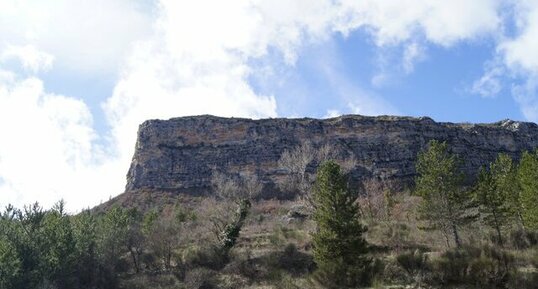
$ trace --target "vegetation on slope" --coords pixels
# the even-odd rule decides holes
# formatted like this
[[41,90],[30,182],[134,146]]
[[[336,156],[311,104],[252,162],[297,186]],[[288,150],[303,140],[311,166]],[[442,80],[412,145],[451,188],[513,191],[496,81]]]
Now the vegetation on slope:
[[[262,187],[254,175],[231,176],[215,172],[213,182],[217,195],[205,198],[177,196],[173,204],[141,212],[134,208],[113,207],[105,212],[85,211],[76,215],[66,215],[62,201],[47,211],[36,204],[19,209],[8,206],[0,215],[0,288],[176,288],[406,288],[537,288],[538,280],[538,151],[525,153],[517,163],[501,154],[496,161],[482,169],[475,184],[464,185],[459,169],[465,160],[459,160],[444,143],[432,142],[418,158],[416,189],[411,192],[391,192],[382,180],[368,180],[358,189],[346,181],[346,169],[356,162],[351,158],[335,163],[328,147],[315,151],[306,144],[293,151],[287,152],[280,163],[290,171],[290,179],[283,181],[283,186],[297,191],[300,197],[296,201],[255,200]],[[307,166],[318,166],[317,174],[307,173]]]

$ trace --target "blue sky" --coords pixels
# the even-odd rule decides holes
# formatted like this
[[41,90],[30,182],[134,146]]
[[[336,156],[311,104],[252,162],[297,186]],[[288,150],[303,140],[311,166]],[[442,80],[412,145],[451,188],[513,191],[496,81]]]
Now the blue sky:
[[[319,66],[319,58],[326,59],[328,52],[334,58],[331,62],[347,81],[376,96],[385,100],[393,107],[385,112],[391,114],[417,116],[429,116],[438,121],[459,122],[492,122],[508,118],[515,120],[528,121],[510,94],[510,84],[519,80],[502,76],[501,81],[507,82],[495,96],[482,97],[471,89],[475,81],[481,78],[484,73],[484,65],[492,59],[496,44],[491,38],[469,43],[465,43],[449,48],[431,44],[425,46],[423,58],[415,64],[412,72],[406,72],[399,68],[394,70],[384,66],[382,58],[389,58],[389,62],[400,62],[401,47],[391,47],[382,51],[372,43],[372,36],[364,30],[358,30],[345,37],[335,34],[329,44],[325,43],[311,46],[304,50],[294,67],[287,72],[291,75],[283,86],[261,85],[254,79],[249,82],[261,93],[276,94],[279,116],[298,116],[327,117],[327,110],[336,110],[340,113],[354,113],[353,109],[348,106]],[[387,78],[379,83],[375,82],[376,77],[382,74]],[[299,98],[291,92],[301,90]]]
[[188,1],[156,0],[0,0],[0,180],[0,206],[12,203],[19,206],[37,200],[47,206],[63,197],[72,211],[94,205],[122,192],[128,167],[133,153],[138,125],[147,119],[203,114],[256,118],[273,117],[330,117],[344,114],[429,116],[438,121],[461,122],[491,122],[507,119],[538,122],[538,0],[429,1],[425,0],[238,0],[226,1],[210,0]]

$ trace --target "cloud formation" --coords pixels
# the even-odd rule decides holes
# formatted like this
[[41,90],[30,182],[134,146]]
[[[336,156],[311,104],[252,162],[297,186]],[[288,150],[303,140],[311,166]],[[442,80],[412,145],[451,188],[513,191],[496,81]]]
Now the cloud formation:
[[115,74],[131,44],[150,35],[152,28],[153,16],[150,9],[142,5],[143,1],[119,0],[95,0],[91,1],[79,0],[0,0],[0,51],[4,50],[10,46],[30,46],[40,51],[44,51],[55,57],[55,68],[68,71],[72,73],[97,74]]
[[[535,36],[538,35],[538,1],[534,0],[525,0],[516,2],[514,9],[516,30],[516,35],[513,37],[506,37],[498,44],[497,51],[503,59],[505,65],[522,83],[516,83],[512,85],[512,94],[518,103],[523,114],[527,119],[538,123],[538,38]],[[486,74],[492,72],[488,71]]]
[[19,61],[23,68],[32,72],[36,73],[43,70],[46,71],[50,69],[52,65],[54,58],[53,56],[47,53],[37,50],[34,46],[30,45],[23,46],[8,46],[0,56],[0,61],[4,62],[13,59]]
[[116,194],[121,187],[123,174],[114,159],[104,155],[102,149],[95,145],[96,134],[92,127],[92,115],[84,102],[75,98],[46,92],[43,87],[43,82],[34,76],[22,77],[11,72],[0,70],[0,74],[8,77],[0,77],[0,129],[2,136],[0,143],[0,205],[11,203],[20,205],[38,201],[47,206],[63,198],[69,203],[70,208],[80,208],[89,206]]
[[[413,73],[415,65],[427,55],[426,47],[433,44],[449,49],[461,42],[492,38],[497,46],[498,70],[488,69],[472,90],[481,95],[495,95],[502,88],[496,77],[505,70],[520,75],[521,82],[513,85],[512,91],[526,118],[537,121],[537,108],[538,43],[535,36],[538,30],[538,1],[465,0],[443,1],[411,0],[398,1],[382,0],[240,0],[228,1],[206,0],[193,1],[67,0],[0,0],[0,130],[3,135],[0,145],[0,206],[10,202],[20,205],[36,200],[49,205],[63,196],[71,209],[92,205],[122,191],[133,150],[138,125],[146,119],[201,114],[262,118],[277,116],[279,98],[268,89],[263,95],[253,88],[251,78],[262,78],[278,84],[288,75],[279,72],[293,69],[304,51],[315,44],[332,42],[336,34],[346,36],[359,30],[368,34],[379,51],[395,51],[397,65],[387,61],[398,72]],[[94,77],[104,74],[115,78],[114,89],[102,106],[110,131],[98,132],[93,129],[93,118],[87,103],[76,95],[66,96],[49,92],[39,74],[56,69]],[[350,112],[366,114],[394,113],[398,110],[380,96],[364,89],[339,71],[337,51],[332,53],[320,71],[335,90],[333,95],[347,107],[328,107],[327,115]],[[517,24],[515,36],[504,36],[506,22],[512,20]],[[516,12],[509,19],[500,12],[508,5]],[[1,67],[14,59],[20,64],[20,69]],[[382,83],[390,76],[381,71],[378,81]]]

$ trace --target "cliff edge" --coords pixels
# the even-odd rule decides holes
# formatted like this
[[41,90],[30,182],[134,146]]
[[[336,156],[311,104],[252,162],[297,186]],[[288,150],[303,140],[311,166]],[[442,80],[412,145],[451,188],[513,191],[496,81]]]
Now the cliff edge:
[[447,142],[454,152],[464,160],[463,170],[470,175],[475,174],[481,166],[495,159],[498,153],[505,153],[517,159],[522,151],[538,148],[538,125],[530,123],[505,120],[490,124],[438,123],[427,117],[418,118],[387,116],[370,117],[355,115],[348,115],[327,119],[289,119],[281,118],[256,120],[239,118],[226,118],[204,115],[160,120],[149,120],[140,125],[135,151],[127,177],[126,194],[141,191],[160,191],[198,195],[211,194],[210,180],[213,170],[224,171],[231,175],[246,171],[255,172],[264,184],[263,197],[284,197],[274,183],[286,173],[279,169],[277,163],[283,152],[291,149],[305,141],[310,141],[315,148],[329,143],[339,158],[355,157],[358,165],[351,173],[356,180],[374,177],[382,180],[399,190],[412,185],[415,174],[415,163],[417,155],[431,139]]

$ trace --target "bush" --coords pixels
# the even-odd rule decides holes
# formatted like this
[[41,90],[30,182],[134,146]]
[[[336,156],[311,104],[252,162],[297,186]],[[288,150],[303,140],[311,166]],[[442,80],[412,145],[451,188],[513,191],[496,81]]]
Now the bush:
[[538,289],[538,272],[522,271],[515,271],[512,277],[509,281],[506,287],[508,288],[529,289]]
[[251,252],[247,248],[247,250],[240,252],[235,252],[231,256],[231,260],[222,271],[224,274],[244,277],[248,279],[256,279],[258,276],[258,269],[251,256]]
[[275,267],[285,270],[295,276],[306,273],[310,272],[314,269],[315,265],[313,261],[313,257],[305,253],[299,251],[296,246],[292,242],[285,247],[283,252],[279,254]]
[[[385,283],[398,284],[407,284],[411,283],[415,281],[413,277],[409,275],[409,273],[404,269],[402,267],[396,260],[388,258],[390,259],[385,259],[385,261],[382,272],[376,279]],[[372,287],[376,288],[375,286]]]
[[222,251],[220,247],[214,246],[208,246],[206,247],[196,248],[189,250],[184,253],[183,260],[184,263],[187,268],[204,267],[209,269],[218,270],[222,269],[228,261],[228,256]]
[[210,289],[217,288],[215,278],[216,272],[205,268],[196,268],[186,272],[184,283],[186,289]]
[[155,288],[162,289],[175,289],[180,288],[184,289],[181,283],[174,275],[170,274],[143,274],[145,275],[139,274],[137,275],[132,275],[132,277],[122,281],[120,287],[118,288],[139,289]]
[[511,230],[509,237],[510,245],[515,248],[520,250],[529,248],[538,245],[538,231],[529,231],[522,229],[517,229],[512,231]]
[[481,248],[469,246],[462,246],[464,247],[448,250],[441,257],[433,262],[432,266],[434,278],[436,281],[444,285],[453,284],[465,284],[477,286],[480,288],[503,288],[506,284],[515,270],[513,257],[503,250],[489,246],[485,246]]
[[144,269],[145,269],[152,272],[156,272],[160,270],[161,265],[155,255],[151,253],[146,253],[146,252],[141,255],[140,261],[145,265]]
[[419,250],[408,252],[398,255],[396,259],[399,265],[410,275],[417,281],[422,279],[422,277],[425,272],[430,270],[428,259],[428,255],[427,255]]
[[382,241],[382,243],[397,251],[410,246],[409,242],[411,230],[407,224],[399,222],[388,222],[384,223],[381,223],[379,227],[379,237]]
[[295,278],[285,275],[276,283],[277,288],[282,289],[300,289],[302,288],[295,284]]

